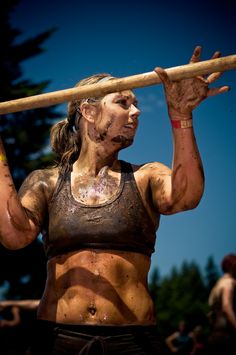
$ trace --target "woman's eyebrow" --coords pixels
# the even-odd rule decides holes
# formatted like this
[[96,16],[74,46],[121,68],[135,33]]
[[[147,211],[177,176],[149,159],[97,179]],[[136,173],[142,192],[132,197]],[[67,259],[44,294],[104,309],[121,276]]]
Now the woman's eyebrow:
[[121,93],[117,93],[117,98],[120,97],[127,99],[131,99],[134,101],[132,102],[138,103],[138,101],[136,97],[136,96],[129,95]]

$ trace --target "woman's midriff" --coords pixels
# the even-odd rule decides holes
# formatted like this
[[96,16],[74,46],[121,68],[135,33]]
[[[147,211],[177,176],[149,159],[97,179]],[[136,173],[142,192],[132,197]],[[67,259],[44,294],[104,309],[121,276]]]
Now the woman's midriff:
[[84,324],[140,324],[144,325],[155,324],[155,320],[153,304],[147,288],[147,276],[150,266],[150,257],[141,254],[131,252],[95,250],[94,249],[75,252],[52,258],[48,263],[48,276],[44,294],[41,301],[38,312],[38,318],[61,323]]

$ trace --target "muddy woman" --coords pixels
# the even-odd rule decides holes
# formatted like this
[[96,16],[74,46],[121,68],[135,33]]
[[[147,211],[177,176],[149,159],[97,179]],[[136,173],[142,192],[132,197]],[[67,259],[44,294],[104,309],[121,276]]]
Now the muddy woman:
[[[38,308],[37,327],[31,350],[32,355],[98,354],[164,354],[156,332],[156,322],[153,303],[148,290],[147,279],[160,217],[195,208],[203,195],[204,185],[204,173],[194,133],[192,111],[207,97],[228,91],[229,87],[208,88],[221,74],[213,73],[206,77],[199,77],[172,82],[164,69],[155,68],[163,84],[173,138],[173,160],[171,169],[159,162],[147,163],[138,166],[118,159],[119,152],[133,143],[140,116],[136,95],[130,90],[112,93],[98,98],[90,97],[69,102],[67,118],[53,126],[51,132],[51,147],[59,156],[58,166],[48,169],[34,171],[28,176],[17,194],[8,168],[6,155],[2,143],[0,149],[1,198],[0,213],[0,242],[9,249],[23,248],[33,241],[41,231],[47,258],[47,279],[44,292]],[[102,82],[115,79],[107,74],[97,74],[80,81],[77,86]],[[200,61],[201,47],[196,47],[190,60],[191,64]],[[211,59],[218,58],[221,54],[217,51]]]

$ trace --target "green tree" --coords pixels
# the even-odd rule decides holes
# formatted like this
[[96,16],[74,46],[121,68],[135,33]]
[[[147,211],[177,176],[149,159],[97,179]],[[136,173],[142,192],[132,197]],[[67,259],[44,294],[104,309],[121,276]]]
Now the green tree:
[[174,330],[175,330],[180,320],[185,319],[191,327],[195,326],[197,324],[206,324],[207,302],[206,288],[203,279],[201,272],[197,264],[193,262],[190,263],[184,262],[179,270],[174,267],[171,272],[170,276],[164,278],[160,283],[156,302],[156,306],[159,331],[165,336],[169,334]]
[[[46,165],[55,157],[44,148],[48,145],[49,129],[54,121],[61,116],[54,108],[50,107],[33,110],[24,111],[12,114],[2,115],[0,121],[0,133],[5,144],[7,153],[8,161],[17,189],[27,174],[31,171]],[[49,81],[43,81],[36,83],[24,78],[21,66],[22,62],[42,53],[44,50],[42,46],[45,41],[52,35],[55,29],[51,29],[25,41],[19,43],[18,38],[21,33],[18,29],[13,28],[10,22],[10,13],[19,1],[15,0],[1,2],[0,20],[0,43],[1,47],[0,66],[0,78],[1,82],[0,89],[0,101],[6,101],[38,94],[42,93],[49,83]]]
[[156,305],[156,302],[160,287],[160,277],[159,273],[158,268],[154,268],[150,277],[149,284],[149,291],[151,296],[153,300],[155,305]]
[[213,257],[211,256],[208,257],[207,262],[205,268],[205,278],[206,282],[207,294],[209,294],[211,290],[220,276],[219,270],[214,261]]
[[[36,109],[12,114],[8,114],[0,116],[0,133],[4,143],[10,168],[17,189],[30,171],[47,166],[54,158],[53,154],[47,152],[49,133],[49,129],[56,119],[62,116],[53,107]],[[7,0],[0,3],[0,43],[1,47],[0,64],[0,101],[6,101],[42,93],[49,83],[49,81],[42,81],[36,84],[30,80],[23,77],[22,66],[22,62],[42,53],[44,51],[43,46],[44,42],[53,34],[54,30],[53,28],[25,41],[20,42],[18,37],[22,33],[13,27],[10,21],[10,16],[12,11],[19,1],[15,0]],[[8,284],[9,286],[7,297],[22,298],[37,298],[41,296],[46,274],[45,269],[45,262],[42,243],[37,240],[29,246],[21,250],[15,251],[6,250],[3,246],[0,246],[0,285]]]

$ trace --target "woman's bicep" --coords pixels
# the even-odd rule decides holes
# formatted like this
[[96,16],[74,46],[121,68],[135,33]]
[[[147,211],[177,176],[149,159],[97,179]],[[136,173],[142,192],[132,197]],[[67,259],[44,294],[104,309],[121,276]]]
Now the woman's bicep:
[[43,223],[43,222],[47,208],[47,203],[45,189],[47,185],[43,179],[42,172],[39,170],[32,173],[26,178],[21,187],[18,193],[19,198],[23,208],[26,214],[29,219],[31,227],[34,228],[36,232],[39,232]]
[[153,203],[154,207],[158,210],[159,213],[164,214],[168,214],[172,213],[171,210],[172,203],[171,198],[172,187],[171,184],[171,169],[164,165],[159,163],[154,163],[150,168],[150,185]]

